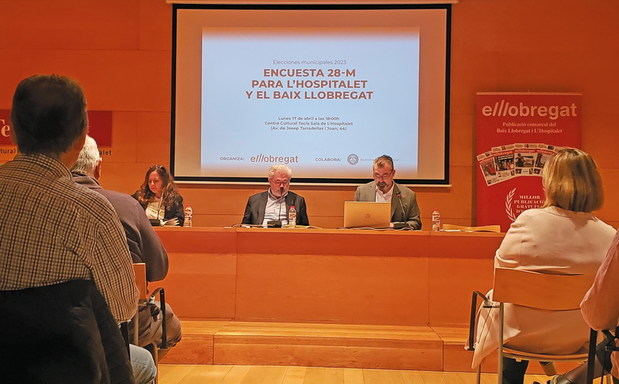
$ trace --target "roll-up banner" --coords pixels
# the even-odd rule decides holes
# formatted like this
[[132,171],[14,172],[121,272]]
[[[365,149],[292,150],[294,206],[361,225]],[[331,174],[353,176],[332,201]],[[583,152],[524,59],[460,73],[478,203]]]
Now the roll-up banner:
[[510,225],[523,210],[542,206],[545,199],[541,181],[543,166],[550,157],[563,147],[579,147],[581,135],[581,105],[582,93],[528,93],[478,92],[476,99],[476,151],[474,160],[476,176],[476,225],[481,226],[485,225],[500,224],[502,231],[507,231]]

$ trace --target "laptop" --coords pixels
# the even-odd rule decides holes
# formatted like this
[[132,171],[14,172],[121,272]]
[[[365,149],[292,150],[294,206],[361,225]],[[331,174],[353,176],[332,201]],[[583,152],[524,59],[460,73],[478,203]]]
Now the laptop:
[[391,202],[371,202],[349,201],[345,201],[344,210],[344,227],[349,228],[367,227],[378,228],[387,228],[390,226],[391,214]]

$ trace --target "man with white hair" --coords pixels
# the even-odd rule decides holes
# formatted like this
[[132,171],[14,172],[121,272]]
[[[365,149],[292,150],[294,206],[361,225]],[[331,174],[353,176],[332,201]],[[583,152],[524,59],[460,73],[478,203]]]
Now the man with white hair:
[[292,174],[292,170],[286,165],[282,164],[272,165],[267,175],[270,186],[268,190],[251,196],[248,200],[243,219],[241,224],[247,224],[269,226],[279,226],[289,224],[289,216],[290,208],[294,207],[296,211],[296,225],[309,226],[309,220],[307,215],[305,199],[301,196],[293,192],[289,191],[290,181]]
[[[163,280],[168,273],[168,256],[159,238],[152,228],[141,205],[130,195],[114,191],[103,189],[98,180],[101,175],[101,159],[96,141],[92,137],[88,136],[75,164],[71,169],[73,180],[77,183],[97,192],[104,196],[112,205],[116,211],[124,228],[129,249],[133,262],[138,263],[145,263],[148,282]],[[146,346],[153,343],[161,344],[162,320],[158,301],[141,308],[138,314],[139,324],[138,340],[140,346]],[[166,328],[169,347],[174,345],[181,339],[181,327],[180,322],[173,312],[171,307],[166,302]]]
[[168,271],[168,256],[157,235],[152,228],[141,206],[129,195],[114,191],[103,189],[99,183],[102,168],[100,156],[96,141],[88,135],[76,162],[71,169],[72,176],[74,181],[89,188],[103,195],[114,207],[124,228],[133,263],[146,263],[148,281],[158,281],[163,279]]

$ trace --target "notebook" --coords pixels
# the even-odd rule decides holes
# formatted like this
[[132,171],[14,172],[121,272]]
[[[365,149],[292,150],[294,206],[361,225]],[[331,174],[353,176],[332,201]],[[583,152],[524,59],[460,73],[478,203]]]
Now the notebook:
[[387,202],[371,202],[345,201],[344,210],[344,227],[349,228],[363,227],[384,228],[388,228],[390,225],[391,213],[391,203]]

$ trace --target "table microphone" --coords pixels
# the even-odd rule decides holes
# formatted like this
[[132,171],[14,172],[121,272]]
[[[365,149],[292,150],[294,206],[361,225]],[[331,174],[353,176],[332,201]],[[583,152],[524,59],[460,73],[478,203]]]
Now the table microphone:
[[[281,209],[282,205],[280,202],[279,206],[279,210],[277,220],[271,220],[267,221],[267,227],[270,228],[280,228],[282,227],[281,214]],[[283,197],[284,189],[283,187],[280,187],[280,196],[278,199]]]
[[395,192],[396,194],[396,196],[399,202],[400,207],[402,211],[402,217],[404,222],[402,224],[404,225],[398,227],[402,228],[407,226],[406,219],[406,212],[403,205],[401,194],[401,193],[399,190]]

